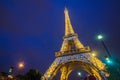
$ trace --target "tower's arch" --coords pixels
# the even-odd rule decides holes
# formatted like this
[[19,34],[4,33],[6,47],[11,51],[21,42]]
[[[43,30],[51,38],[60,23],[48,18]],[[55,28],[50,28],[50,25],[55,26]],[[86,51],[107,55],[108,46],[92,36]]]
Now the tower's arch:
[[107,79],[105,75],[106,73],[104,72],[105,68],[105,65],[99,60],[95,57],[91,56],[91,54],[89,53],[82,53],[78,54],[70,55],[59,57],[57,57],[49,68],[44,75],[44,78],[46,78],[46,80],[54,80],[54,79],[59,71],[61,72],[61,76],[60,80],[67,80],[70,73],[74,70],[79,68],[89,73],[90,74],[94,74],[95,77],[99,80],[105,80]]
[[52,75],[51,80],[54,80],[54,78],[59,71],[61,72],[60,80],[68,80],[68,78],[71,72],[77,69],[80,69],[86,71],[86,72],[95,76],[97,80],[102,80],[102,76],[99,71],[100,70],[96,69],[97,68],[93,65],[91,65],[85,62],[80,60],[75,60],[77,61],[69,61],[62,64],[58,66],[54,72],[53,73],[53,77]]

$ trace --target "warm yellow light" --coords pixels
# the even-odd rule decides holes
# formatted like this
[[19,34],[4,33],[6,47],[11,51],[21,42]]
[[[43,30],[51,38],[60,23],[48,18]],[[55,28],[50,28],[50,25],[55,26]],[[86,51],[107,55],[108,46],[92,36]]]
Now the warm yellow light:
[[13,79],[13,76],[12,75],[8,75],[8,78]]
[[107,57],[104,59],[109,60],[111,60]]
[[95,52],[94,54],[93,52],[92,56],[96,56]]
[[95,51],[90,52],[92,53],[92,56],[96,56],[97,54],[97,52]]
[[20,62],[18,65],[18,68],[22,69],[23,67],[24,69],[24,62]]

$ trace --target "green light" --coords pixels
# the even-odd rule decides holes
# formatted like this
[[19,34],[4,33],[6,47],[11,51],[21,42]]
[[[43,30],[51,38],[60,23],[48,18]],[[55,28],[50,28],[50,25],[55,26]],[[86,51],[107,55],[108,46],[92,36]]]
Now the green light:
[[113,62],[110,60],[105,61],[109,64],[111,64]]
[[99,40],[103,39],[103,36],[102,35],[98,35],[97,37]]
[[112,60],[108,57],[105,58],[107,64],[112,64]]
[[13,67],[10,67],[9,72],[10,73],[14,72],[13,71]]
[[12,70],[10,68],[9,73],[12,73]]

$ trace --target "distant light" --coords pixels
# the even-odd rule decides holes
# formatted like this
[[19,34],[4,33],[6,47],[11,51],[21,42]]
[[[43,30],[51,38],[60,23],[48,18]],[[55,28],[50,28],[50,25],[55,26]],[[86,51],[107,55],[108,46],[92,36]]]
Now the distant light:
[[96,54],[94,53],[92,53],[92,56],[96,56]]
[[104,59],[109,60],[111,60],[107,57]]
[[103,37],[102,35],[98,35],[97,37],[100,41],[101,39],[102,41]]
[[12,73],[12,70],[10,68],[9,73]]
[[78,72],[78,76],[81,76],[82,75],[81,72]]
[[13,76],[12,75],[8,75],[8,78],[13,79]]
[[112,63],[112,61],[111,60],[107,60],[107,63]]
[[105,59],[108,64],[111,64],[112,62],[112,60],[108,57],[105,58]]
[[10,73],[14,72],[13,71],[13,67],[10,67],[9,72]]
[[18,64],[18,68],[21,69],[25,68],[24,67],[24,62],[19,62]]
[[92,51],[91,53],[94,58],[97,54],[97,52],[96,51]]

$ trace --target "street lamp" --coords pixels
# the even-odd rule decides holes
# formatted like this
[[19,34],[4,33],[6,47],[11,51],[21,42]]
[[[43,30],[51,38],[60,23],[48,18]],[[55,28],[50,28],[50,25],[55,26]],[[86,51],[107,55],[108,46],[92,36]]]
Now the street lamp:
[[100,41],[101,39],[102,41],[103,37],[102,35],[98,35],[97,37]]
[[[102,35],[98,35],[97,38],[99,40],[100,40],[108,55],[108,57],[105,57],[105,58],[107,65],[111,64],[110,65],[114,63],[112,62],[114,62],[110,53],[106,45],[105,44],[104,39],[103,41],[103,36]],[[120,73],[120,71],[118,67],[115,66],[117,65],[113,66],[116,68],[118,73]],[[108,74],[107,76],[109,76]],[[111,65],[111,67],[112,67],[112,66]]]
[[99,34],[97,37],[98,40],[100,40],[103,46],[107,53],[110,58],[112,58],[112,57],[105,43],[103,39],[103,35]]
[[105,58],[105,59],[108,64],[111,64],[112,62],[112,60],[108,57]]

